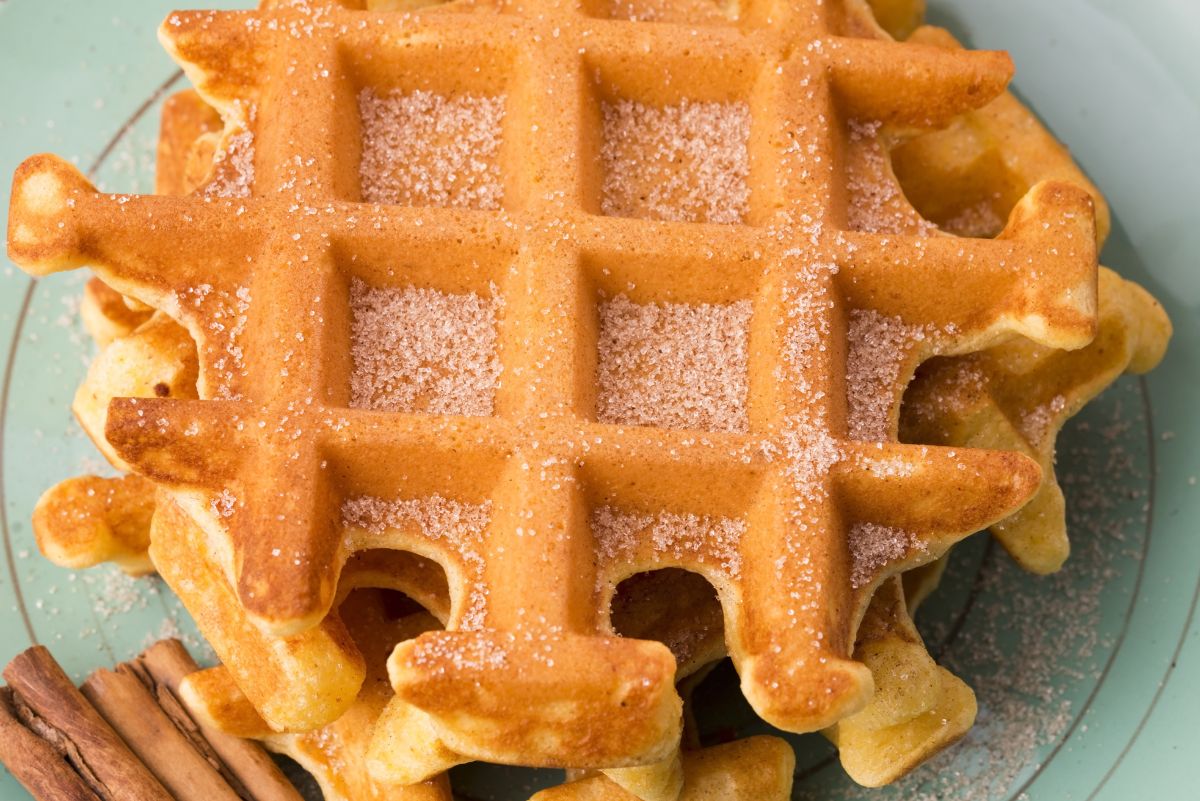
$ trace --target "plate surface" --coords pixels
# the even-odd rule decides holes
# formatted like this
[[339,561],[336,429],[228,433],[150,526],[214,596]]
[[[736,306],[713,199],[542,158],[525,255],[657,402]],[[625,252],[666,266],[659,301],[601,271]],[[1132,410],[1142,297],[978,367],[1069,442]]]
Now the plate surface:
[[[1194,797],[1200,752],[1194,732],[1200,713],[1200,621],[1194,616],[1200,582],[1200,251],[1200,161],[1194,155],[1200,132],[1200,5],[1179,0],[1007,0],[932,0],[932,21],[949,26],[974,46],[1011,50],[1018,67],[1016,88],[1065,142],[1109,197],[1117,224],[1104,262],[1149,287],[1167,306],[1177,329],[1166,363],[1145,380],[1126,378],[1069,425],[1060,443],[1059,468],[1068,492],[1075,553],[1063,574],[1041,579],[1023,575],[982,535],[957,550],[952,577],[923,612],[922,628],[935,655],[976,689],[980,702],[980,723],[967,741],[896,787],[870,792],[848,783],[820,737],[795,738],[799,763],[796,799],[1079,799],[1083,801]],[[0,665],[34,641],[49,645],[73,677],[130,657],[156,637],[179,632],[198,654],[204,649],[178,601],[157,580],[129,581],[110,568],[74,573],[51,566],[37,554],[28,519],[41,490],[68,476],[107,469],[67,410],[92,349],[75,316],[83,274],[62,275],[34,284],[0,256],[0,351],[4,358],[0,405]],[[154,30],[173,4],[162,0],[6,0],[0,0],[0,178],[4,183],[23,157],[44,150],[72,157],[110,191],[150,191],[159,100],[185,83],[155,41]],[[702,687],[704,735],[713,741],[753,727],[730,670],[718,670]],[[524,800],[532,788],[557,779],[554,773],[471,767],[454,776],[465,797]],[[0,772],[0,800],[28,798],[12,778]],[[0,214],[7,218],[7,191],[0,198]]]

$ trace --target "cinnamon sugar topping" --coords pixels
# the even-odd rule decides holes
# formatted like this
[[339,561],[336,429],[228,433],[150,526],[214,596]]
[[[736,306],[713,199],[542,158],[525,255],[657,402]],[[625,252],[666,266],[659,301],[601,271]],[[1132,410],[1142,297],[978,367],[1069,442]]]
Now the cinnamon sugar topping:
[[214,178],[204,189],[204,194],[224,198],[245,198],[250,196],[255,177],[254,165],[255,153],[254,135],[249,131],[244,131],[229,138],[224,149],[214,155]]
[[746,529],[746,523],[740,519],[663,512],[655,515],[623,512],[608,505],[595,510],[591,517],[591,528],[598,544],[601,558],[620,561],[629,559],[643,542],[650,541],[655,554],[682,559],[685,555],[735,578],[740,575],[741,565],[740,540]]
[[451,500],[436,493],[422,498],[388,500],[371,496],[352,497],[343,502],[341,511],[343,525],[349,528],[361,528],[374,535],[382,535],[392,530],[415,531],[427,541],[445,544],[458,554],[473,575],[467,577],[470,590],[467,609],[463,613],[460,628],[464,630],[481,628],[486,615],[487,593],[482,581],[484,562],[480,552],[480,541],[491,517],[491,501],[473,504]]
[[473,294],[449,294],[422,288],[375,288],[356,278],[351,283],[352,322],[351,347],[354,368],[351,378],[351,406],[392,412],[487,416],[493,413],[494,398],[502,368],[497,353],[496,317],[500,301]]
[[498,156],[501,140],[501,126],[505,111],[505,97],[466,96],[450,98],[427,91],[398,92],[382,95],[367,87],[359,95],[363,142],[360,176],[363,200],[389,204],[472,208],[486,210],[499,209],[503,194]]
[[601,422],[738,432],[747,431],[748,337],[751,304],[748,300],[724,305],[702,304],[635,304],[622,294],[600,306],[600,318],[597,415]]
[[750,109],[745,102],[696,102],[685,100],[678,105],[656,108],[626,99],[602,105],[604,141],[601,150],[605,173],[601,206],[605,215],[683,222],[740,223],[749,211],[749,155]]
[[846,380],[849,436],[857,441],[887,441],[894,438],[893,419],[903,387],[898,386],[904,361],[913,345],[924,340],[926,336],[922,328],[905,324],[899,317],[886,317],[872,310],[853,310],[850,316],[848,335],[848,351]]
[[851,142],[862,149],[860,162],[850,172],[847,182],[849,192],[848,221],[851,230],[863,232],[895,234],[912,233],[918,236],[930,236],[937,230],[937,226],[921,218],[904,196],[898,180],[894,175],[880,135],[882,124],[877,121],[863,121],[851,120],[848,125]]
[[873,523],[856,523],[851,528],[849,534],[849,544],[852,561],[851,576],[851,585],[855,590],[868,584],[879,575],[889,564],[904,558],[914,548],[923,549],[923,545],[912,532],[897,528]]

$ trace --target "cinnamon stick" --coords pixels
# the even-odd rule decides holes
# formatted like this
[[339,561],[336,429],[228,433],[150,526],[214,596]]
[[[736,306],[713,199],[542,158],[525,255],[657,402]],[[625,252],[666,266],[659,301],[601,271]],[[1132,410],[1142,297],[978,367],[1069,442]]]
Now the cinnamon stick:
[[161,706],[183,728],[190,727],[196,734],[194,739],[203,740],[219,758],[226,778],[243,797],[257,801],[304,801],[299,793],[263,748],[259,744],[228,735],[190,717],[178,697],[179,686],[184,677],[201,669],[177,639],[166,639],[155,644],[139,656],[134,665],[148,673],[154,683],[154,690]]
[[44,740],[70,763],[81,779],[102,801],[172,801],[170,794],[81,694],[44,647],[36,646],[16,656],[2,672],[11,689],[13,706],[17,717],[25,726]]
[[20,783],[39,801],[101,801],[65,758],[46,741],[28,729],[18,720],[10,688],[0,686],[0,760]]
[[166,788],[179,801],[242,801],[218,771],[195,749],[194,745],[177,728],[129,665],[119,665],[115,671],[97,670],[84,683],[81,689],[85,696]]

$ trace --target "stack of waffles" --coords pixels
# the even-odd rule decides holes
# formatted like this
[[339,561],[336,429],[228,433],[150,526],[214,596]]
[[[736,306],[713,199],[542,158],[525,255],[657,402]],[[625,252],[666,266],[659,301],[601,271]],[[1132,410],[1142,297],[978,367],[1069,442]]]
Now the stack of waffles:
[[1062,495],[1053,476],[1054,439],[1063,422],[1123,372],[1152,369],[1164,352],[1171,326],[1152,296],[1096,263],[1109,223],[1104,198],[1006,87],[1013,67],[1004,53],[970,51],[921,22],[920,2],[841,0],[458,0],[448,3],[272,1],[253,11],[172,13],[159,36],[195,85],[165,104],[156,196],[104,195],[62,159],[35,155],[16,172],[9,231],[10,256],[33,275],[91,266],[82,317],[101,348],[73,405],[80,422],[123,478],[75,477],[46,492],[34,516],[41,551],[71,568],[113,560],[131,572],[157,571],[181,598],[223,663],[184,682],[184,701],[209,723],[290,754],[317,776],[328,799],[450,799],[447,769],[470,760],[568,770],[571,781],[539,799],[787,799],[794,760],[785,741],[766,736],[698,749],[682,699],[715,660],[731,657],[747,700],[764,720],[785,732],[823,732],[837,744],[845,771],[865,786],[889,783],[963,736],[977,713],[972,690],[930,658],[911,619],[957,541],[986,527],[1030,571],[1056,571],[1068,554]]

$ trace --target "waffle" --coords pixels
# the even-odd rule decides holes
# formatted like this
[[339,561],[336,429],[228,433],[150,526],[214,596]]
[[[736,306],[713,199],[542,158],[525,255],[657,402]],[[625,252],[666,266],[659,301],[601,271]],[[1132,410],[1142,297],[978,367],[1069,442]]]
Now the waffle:
[[[1171,324],[1160,304],[1141,287],[1104,268],[1100,270],[1098,332],[1091,345],[1071,353],[1016,340],[985,352],[952,359],[935,359],[923,366],[907,396],[902,429],[903,441],[999,448],[1025,453],[1041,463],[1044,483],[1033,500],[1014,515],[992,527],[993,534],[1020,565],[1038,574],[1058,571],[1070,552],[1063,496],[1054,474],[1054,442],[1064,422],[1124,373],[1147,373],[1161,361],[1171,335]],[[1014,199],[1037,182],[1051,178],[1070,181],[1086,189],[1096,203],[1098,244],[1102,246],[1110,229],[1110,212],[1101,193],[1072,160],[1069,153],[1010,92],[969,114],[944,130],[927,134],[892,150],[892,162],[908,197],[922,214],[938,221],[942,228],[967,236],[989,236],[998,233]],[[948,48],[961,46],[944,30],[928,27],[917,30],[912,39]]]
[[219,113],[193,90],[189,89],[174,93],[164,101],[161,113],[155,172],[155,195],[185,196],[206,183],[214,169],[218,149],[226,127]]
[[[1101,270],[1099,331],[1093,344],[1078,351],[1057,351],[1019,340],[976,355],[931,361],[919,374],[905,401],[905,441],[1019,450],[1042,462],[1045,480],[1036,500],[992,529],[1027,567],[1041,542],[1054,543],[1065,559],[1066,533],[1061,507],[1048,509],[1047,499],[1062,499],[1053,475],[1053,440],[1062,422],[1124,371],[1145,372],[1160,360],[1171,328],[1157,303],[1143,289]],[[880,181],[866,173],[878,171],[881,155],[867,146],[858,161],[861,171],[856,185],[870,188],[862,203],[884,196],[888,204],[875,204],[873,217],[891,227],[921,228],[923,221],[907,201],[937,200],[940,227],[961,235],[996,235],[1003,224],[978,227],[983,219],[1004,220],[1011,209],[1004,201],[1048,177],[1071,180],[1093,193],[1100,211],[1098,237],[1101,243],[1108,230],[1107,204],[1061,146],[1012,95],[1007,93],[979,111],[969,113],[944,130],[926,134],[890,149],[890,163],[903,156],[903,193],[877,191]],[[909,609],[896,581],[879,588],[859,632],[855,656],[871,667],[877,692],[867,709],[842,721],[827,733],[839,746],[843,766],[858,783],[873,786],[890,782],[966,734],[976,715],[970,688],[930,660],[912,624],[910,613],[935,587],[947,563],[942,559],[903,575]],[[1038,438],[1031,443],[1021,436],[1019,422],[1031,414],[1038,425]],[[672,637],[711,638],[712,623],[702,622]],[[925,27],[914,38],[950,47],[944,32]],[[978,211],[984,197],[992,204],[987,213]],[[697,614],[701,622],[708,617],[707,604]],[[918,182],[915,192],[907,183],[910,175]]]
[[[1128,368],[1141,373],[1159,361],[1170,329],[1159,306],[1140,288],[1104,269],[1100,279],[1100,327],[1094,344],[1074,352],[1057,351],[1018,341],[975,356],[935,360],[921,372],[909,398],[905,441],[1007,448],[1028,453],[1043,464],[1046,479],[1038,499],[993,529],[1003,538],[1011,532],[1051,528],[1065,546],[1065,525],[1061,513],[1046,515],[1042,498],[1061,496],[1052,476],[1053,439],[1063,421]],[[890,226],[920,229],[923,221],[907,201],[937,200],[940,228],[962,235],[996,235],[1003,225],[978,226],[983,219],[1004,220],[1012,209],[1004,203],[1046,177],[1073,181],[1094,195],[1100,213],[1098,239],[1102,243],[1109,227],[1107,204],[1062,147],[1010,93],[967,115],[944,130],[923,135],[890,149],[890,164],[903,157],[904,192],[878,192],[879,154],[867,146],[858,161],[861,171],[855,185],[868,188],[862,206],[883,195],[890,203],[877,205],[872,216]],[[912,624],[910,612],[935,587],[946,564],[944,559],[904,574],[909,610],[897,581],[878,589],[860,630],[855,656],[871,667],[877,692],[869,708],[844,720],[827,733],[839,746],[843,767],[859,783],[873,786],[890,782],[963,736],[975,718],[974,696],[962,682],[931,662]],[[676,626],[672,638],[713,640],[709,604],[701,604],[696,626]],[[1013,435],[1013,421],[1036,409],[1045,427],[1036,445]],[[1017,374],[991,365],[1019,362],[1017,354],[1028,354],[1028,364],[1053,356],[1053,366]],[[989,383],[1008,386],[1009,398],[982,397],[973,376],[983,373]],[[914,38],[941,46],[956,46],[942,30],[924,28]],[[1047,387],[1053,397],[1060,387],[1074,402],[1038,404]],[[992,205],[986,213],[978,211],[983,197]],[[1029,552],[1034,545],[1017,545],[1016,553]],[[906,182],[910,175],[919,182],[914,192]],[[923,423],[908,422],[916,414]]]
[[97,344],[102,349],[116,339],[127,335],[150,318],[153,310],[143,308],[113,290],[96,277],[87,282],[80,305],[80,316],[85,328]]
[[[1011,92],[1004,92],[985,106],[964,114],[942,130],[925,133],[894,148],[889,158],[906,196],[924,218],[937,224],[941,230],[961,236],[990,237],[1000,233],[1011,210],[1030,187],[1045,180],[1062,180],[1085,189],[1094,199],[1097,241],[1103,245],[1111,228],[1111,213],[1103,194],[1073,160],[1069,152]],[[913,33],[909,41],[950,49],[962,49],[961,45],[947,30],[926,25]]]
[[870,9],[879,26],[896,40],[907,40],[923,24],[926,7],[926,0],[867,0]]
[[[787,801],[791,796],[794,755],[786,742],[775,737],[759,736],[683,754],[684,785],[678,801]],[[609,779],[597,776],[586,778],[536,793],[529,801],[632,801],[636,798]]]
[[990,530],[1020,565],[1038,574],[1058,571],[1070,552],[1064,497],[1054,475],[1055,439],[1064,423],[1124,373],[1146,373],[1162,360],[1171,331],[1170,323],[1159,303],[1142,288],[1107,269],[1100,270],[1100,321],[1097,339],[1083,351],[1063,352],[1026,343],[1013,343],[974,355],[924,364],[906,399],[904,434],[906,441],[1002,448],[1027,454],[1043,465],[1043,486],[1026,507],[995,525]]
[[54,564],[73,569],[86,568],[105,562],[113,562],[131,575],[142,575],[154,571],[148,555],[150,525],[154,508],[152,483],[138,476],[131,475],[118,478],[84,476],[68,479],[46,491],[35,506],[32,524],[39,550]]
[[[400,645],[389,664],[403,718],[426,722],[432,753],[497,760],[599,767],[651,763],[669,755],[679,734],[672,658],[663,646],[608,636],[605,592],[626,574],[669,564],[702,571],[717,585],[730,622],[726,634],[751,702],[770,721],[796,731],[822,727],[864,704],[870,675],[847,657],[867,598],[886,575],[933,558],[955,539],[1016,509],[1036,484],[1037,470],[1012,454],[882,445],[847,438],[839,392],[846,317],[855,309],[931,329],[939,352],[967,351],[1020,332],[1052,346],[1082,346],[1093,333],[1094,256],[1088,199],[1065,185],[1034,188],[997,242],[882,236],[847,229],[837,157],[841,116],[933,125],[996,94],[1009,76],[1006,58],[837,37],[816,3],[679,37],[679,29],[590,18],[553,6],[523,15],[437,13],[416,17],[300,7],[241,14],[178,14],[163,27],[168,46],[230,121],[217,152],[218,170],[203,195],[184,199],[100,195],[64,161],[36,156],[18,171],[9,233],[13,259],[38,274],[91,262],[112,287],[177,317],[200,343],[199,400],[116,400],[110,406],[105,434],[120,458],[174,492],[175,514],[193,519],[227,593],[271,636],[312,640],[307,681],[331,680],[317,692],[297,692],[297,677],[247,657],[229,666],[273,685],[260,710],[278,728],[308,728],[337,718],[357,694],[362,659],[329,614],[340,568],[358,547],[413,549],[444,565],[454,601],[448,629]],[[473,365],[483,397],[445,398],[435,382],[414,395],[383,393],[396,412],[352,405],[353,295],[371,305],[376,289],[476,296],[448,313],[493,319],[501,381],[488,380],[489,360]],[[748,304],[744,410],[720,396],[655,415],[635,387],[595,385],[607,368],[598,343],[648,326],[655,337],[674,324],[663,303],[696,307]],[[401,90],[398,107],[376,93],[372,115],[402,115],[415,98],[462,117],[468,98],[519,96],[494,155],[460,191],[388,173],[366,187],[332,141],[361,127],[355,103],[370,89]],[[742,217],[721,226],[685,180],[669,182],[678,195],[639,206],[640,189],[659,178],[628,169],[660,121],[708,129],[713,111],[744,102],[748,117],[721,116],[720,131],[746,131],[746,198],[716,212]],[[842,527],[855,521],[921,533],[921,538],[851,581]],[[430,537],[408,513],[432,497],[488,512],[486,536]],[[726,532],[718,549],[694,546],[695,524]],[[660,221],[663,207],[685,210],[690,221]],[[364,187],[402,205],[363,203]],[[617,161],[575,156],[610,146]],[[955,272],[954,296],[931,296]],[[599,738],[588,720],[609,723]],[[382,466],[399,459],[402,477]]]
[[[367,676],[354,703],[336,722],[304,733],[274,733],[222,666],[188,677],[181,694],[195,714],[221,730],[262,741],[270,750],[289,755],[318,780],[327,801],[451,801],[449,785],[445,776],[416,785],[385,785],[371,779],[367,764],[368,749],[376,721],[392,694],[386,671],[386,660],[394,644],[440,627],[449,610],[444,582],[430,582],[424,577],[437,574],[437,568],[417,557],[398,559],[379,553],[367,560],[360,559],[343,571],[337,615],[343,620],[367,664]],[[423,597],[438,617],[400,594]]]
[[[849,776],[861,785],[873,787],[891,783],[962,738],[973,724],[977,712],[973,692],[963,682],[931,659],[914,625],[900,579],[894,577],[877,589],[859,628],[854,656],[871,670],[876,690],[866,707],[823,732],[838,747],[841,764]],[[681,681],[688,687],[690,676],[703,677],[707,668],[726,655],[720,606],[702,578],[690,573],[662,571],[629,579],[615,601],[614,623],[622,634],[657,639],[669,645],[679,661]],[[945,564],[941,559],[929,567]],[[704,703],[700,698],[688,703]]]
[[854,781],[870,788],[892,783],[961,739],[973,725],[978,710],[973,692],[963,681],[933,661],[916,629],[906,603],[903,582],[895,576],[877,590],[859,632],[854,655],[871,669],[877,691],[865,709],[838,722],[824,733],[838,747],[841,766]]
[[114,397],[192,399],[196,398],[197,368],[196,348],[187,331],[162,312],[156,312],[126,335],[114,337],[94,359],[83,382],[75,394],[72,409],[81,426],[110,464],[120,470],[129,470],[130,466],[118,453],[105,434],[110,403]]
[[[422,559],[384,560],[379,552],[369,561],[360,560],[343,571],[337,615],[345,624],[367,663],[367,678],[355,702],[339,720],[313,731],[283,734],[272,730],[223,665],[187,677],[180,692],[192,713],[223,732],[262,741],[269,749],[289,755],[318,778],[327,799],[335,801],[381,798],[411,800],[449,798],[444,778],[419,785],[386,785],[371,779],[367,763],[372,732],[391,692],[384,666],[392,645],[422,631],[436,629],[449,612],[444,580],[438,582],[436,569]],[[697,675],[724,655],[721,609],[711,586],[700,576],[682,571],[668,571],[667,581],[661,573],[630,577],[614,602],[613,621],[621,635],[655,639],[667,645],[675,656],[680,681]],[[610,778],[578,787],[622,788],[619,798],[678,797],[679,786],[668,794],[647,784],[663,776],[652,770],[641,785],[631,773],[617,774],[623,785]],[[384,618],[381,614],[398,605],[393,598],[382,604],[377,594],[380,587],[421,599],[434,614],[410,604]],[[720,760],[720,771],[731,773],[735,754],[758,755],[774,763],[783,759],[775,747],[756,747],[745,752],[732,750]],[[680,778],[684,785],[700,780],[693,763],[693,756],[685,755]],[[682,609],[688,609],[690,625],[675,616]],[[783,780],[773,772],[767,773],[772,785]]]
[[[653,619],[652,625],[626,628],[627,621],[620,619],[622,614],[629,615],[618,608],[614,610],[614,626],[624,634],[663,640],[671,645],[683,673],[688,658],[679,654],[678,646],[695,640],[695,634],[676,620],[674,624],[663,616]],[[879,668],[887,662],[876,657],[864,656],[862,644],[872,639],[872,631],[878,630],[885,633],[889,632],[896,623],[903,620],[900,616],[880,616],[875,614],[875,605],[881,597],[889,594],[886,585],[877,592],[871,609],[864,620],[859,632],[859,650],[856,654],[856,658],[862,659],[869,664],[878,683],[881,676],[885,682],[889,676],[887,672],[881,672]],[[901,763],[903,758],[896,755],[896,748],[911,753],[919,751],[919,747],[905,744],[905,735],[911,733],[903,730],[890,732],[887,738],[881,739],[876,750],[885,756],[883,767],[895,770],[896,765]],[[865,771],[871,769],[870,765],[859,765],[852,768],[846,757],[867,756],[872,755],[872,744],[869,737],[859,737],[852,740],[843,735],[842,739],[843,761],[859,781],[864,781]],[[714,627],[706,623],[700,628],[706,631],[715,631],[717,635],[697,644],[701,646],[721,648],[719,624]],[[870,719],[869,709],[851,719],[842,722],[840,729],[847,732],[852,729],[854,719]],[[653,592],[672,591],[681,586],[681,582],[666,581],[659,584],[654,588]],[[1102,280],[1101,289],[1101,331],[1097,339],[1105,340],[1104,285]],[[927,668],[933,668],[924,654],[915,650],[911,652],[912,661],[919,666],[923,664]],[[701,603],[697,600],[697,604],[688,604],[702,610],[715,610],[717,620],[719,621],[720,607],[714,603]],[[875,699],[879,701],[887,701],[892,694],[886,685],[877,687]],[[914,668],[910,665],[906,665],[902,668],[892,668],[892,673],[904,672],[912,676]],[[906,584],[919,573],[928,575],[927,571],[911,571],[905,575]],[[928,566],[932,568],[944,566],[944,561],[940,560]],[[971,219],[971,217],[963,216],[958,219]],[[965,722],[969,725],[970,720],[969,716]],[[1082,354],[1071,354],[1077,358]],[[908,695],[913,698],[911,690]],[[946,724],[942,722],[943,731]],[[889,757],[889,746],[892,752]],[[873,781],[867,778],[868,784]]]

